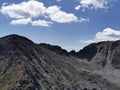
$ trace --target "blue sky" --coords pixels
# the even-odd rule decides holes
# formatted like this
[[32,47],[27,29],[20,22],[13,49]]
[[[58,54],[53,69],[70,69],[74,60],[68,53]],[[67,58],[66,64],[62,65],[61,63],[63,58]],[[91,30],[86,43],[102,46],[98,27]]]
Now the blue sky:
[[120,5],[120,1],[118,0],[0,0],[0,37],[11,34],[17,34],[28,37],[36,43],[48,43],[50,44],[62,46],[62,48],[69,50],[69,51],[73,49],[78,51],[79,50],[85,46],[91,43],[101,41],[105,41],[110,40],[108,41],[114,40],[118,40],[120,37],[120,11],[119,13]]

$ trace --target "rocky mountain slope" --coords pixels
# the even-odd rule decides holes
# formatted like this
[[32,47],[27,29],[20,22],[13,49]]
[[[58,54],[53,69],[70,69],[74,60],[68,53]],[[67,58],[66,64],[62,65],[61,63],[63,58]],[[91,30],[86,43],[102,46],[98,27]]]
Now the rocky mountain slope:
[[82,50],[78,52],[68,52],[64,50],[57,46],[54,46],[46,44],[36,44],[30,40],[24,37],[17,35],[11,35],[4,37],[0,38],[0,90],[120,90],[120,89],[119,85],[114,82],[113,82],[107,78],[107,75],[103,74],[104,72],[102,74],[98,72],[96,72],[100,70],[100,72],[107,68],[114,71],[115,70],[119,71],[119,41],[113,42],[105,42],[94,44],[92,44],[86,47]]
[[97,73],[110,81],[115,83],[120,86],[120,42],[119,40],[117,41],[108,41],[96,43],[91,44],[87,46],[78,52],[76,52],[72,53],[72,55],[78,58],[80,58],[88,61],[90,65],[90,67],[85,67],[90,70],[90,69],[96,73]]

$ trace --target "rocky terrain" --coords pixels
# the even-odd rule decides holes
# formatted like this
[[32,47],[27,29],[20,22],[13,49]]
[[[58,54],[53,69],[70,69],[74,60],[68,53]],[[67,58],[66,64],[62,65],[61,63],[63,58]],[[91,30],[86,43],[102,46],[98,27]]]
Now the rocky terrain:
[[0,38],[0,90],[120,90],[120,57],[120,41],[102,42],[89,45],[78,52],[73,51],[69,52],[68,52],[60,47],[59,46],[55,46],[43,43],[41,44],[36,44],[30,40],[24,37],[17,35],[11,35]]
[[88,70],[88,69],[93,72],[103,76],[105,78],[111,82],[112,82],[118,85],[119,87],[120,85],[120,42],[119,40],[117,41],[110,41],[95,43],[89,45],[84,48],[78,52],[76,52],[72,55],[74,56],[85,60],[88,61],[88,62],[90,66],[88,68],[87,66],[89,65],[86,65],[86,69]]

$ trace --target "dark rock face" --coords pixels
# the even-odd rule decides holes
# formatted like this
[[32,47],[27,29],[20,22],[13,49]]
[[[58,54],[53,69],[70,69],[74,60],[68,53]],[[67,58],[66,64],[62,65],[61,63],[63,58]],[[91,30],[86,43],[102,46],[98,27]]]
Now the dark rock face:
[[[92,44],[88,46],[81,50],[77,53],[79,58],[84,58],[88,60],[89,61],[95,56],[98,50],[97,46],[95,45],[97,44]],[[79,55],[80,55],[80,56],[79,57]]]
[[69,54],[73,56],[81,59],[85,59],[89,61],[98,61],[98,60],[100,61],[96,63],[101,64],[102,67],[105,67],[108,61],[109,60],[110,60],[112,65],[115,69],[119,69],[120,67],[120,56],[119,58],[120,54],[120,41],[113,41],[109,42],[111,41],[108,41],[104,42],[94,43],[87,46],[78,52],[73,51],[72,50]]
[[120,69],[120,52],[118,51],[114,53],[113,56],[111,63],[114,68],[116,69]]
[[[80,63],[79,59],[77,57],[76,59],[77,55],[79,58],[85,58],[88,60],[92,60],[98,52],[99,50],[98,46],[101,47],[102,45],[101,46],[94,44],[85,48],[77,54],[73,51],[69,53],[65,50],[61,49],[62,48],[58,46],[54,46],[46,44],[36,44],[34,43],[30,40],[24,37],[16,35],[10,35],[0,39],[0,90],[120,90],[120,88],[114,84],[105,79],[101,76],[93,73],[93,72],[82,69],[78,71],[76,68],[76,64],[79,65]],[[114,59],[112,63],[116,66],[116,59]],[[107,53],[102,50],[101,48],[100,52],[102,52]],[[103,65],[107,64],[103,61]],[[72,56],[76,56],[71,58],[71,57]],[[112,49],[114,48],[112,45]],[[78,56],[80,53],[80,57]],[[117,45],[118,47],[118,44],[114,44]]]
[[69,56],[69,53],[65,50],[58,46],[51,45],[49,44],[42,43],[38,45],[43,46],[41,47],[45,48],[56,53],[57,54],[62,55]]

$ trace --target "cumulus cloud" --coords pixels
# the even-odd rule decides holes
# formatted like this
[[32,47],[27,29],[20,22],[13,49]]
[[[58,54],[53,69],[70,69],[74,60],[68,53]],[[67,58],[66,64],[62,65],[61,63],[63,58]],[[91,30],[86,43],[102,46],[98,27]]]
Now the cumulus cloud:
[[[18,4],[14,4],[6,5],[8,4],[3,4],[0,10],[1,13],[8,16],[9,17],[13,19],[11,22],[11,24],[26,24],[30,22],[31,21],[27,19],[30,18],[32,23],[33,24],[36,26],[36,24],[37,26],[39,22],[40,23],[39,26],[41,25],[48,26],[49,24],[53,24],[51,23],[52,22],[62,23],[66,23],[77,22],[79,21],[77,17],[78,16],[76,16],[72,13],[68,13],[64,11],[62,11],[60,7],[56,6],[51,6],[47,7],[41,2],[34,0],[28,0],[30,1],[25,1]],[[38,19],[39,18],[49,19],[48,20],[48,21],[43,21]],[[36,18],[36,21],[34,21],[32,22],[33,18],[35,20]],[[23,23],[21,22],[24,21]],[[50,23],[49,20],[50,21],[51,21]],[[41,24],[42,23],[44,24]]]
[[49,26],[53,23],[52,22],[44,20],[39,20],[35,21],[32,21],[32,25],[35,26]]
[[93,39],[87,40],[80,40],[81,43],[90,43],[102,41],[111,41],[120,40],[120,31],[119,30],[115,30],[110,28],[107,28],[105,29],[101,32],[96,33],[95,37]]
[[89,18],[85,18],[81,17],[79,21],[80,23],[83,22],[89,22],[91,20]]
[[25,25],[31,22],[31,18],[26,18],[28,19],[21,19],[13,20],[9,23],[11,24],[16,25]]
[[78,19],[75,15],[71,13],[67,13],[63,11],[60,10],[60,7],[56,6],[50,6],[52,7],[48,7],[46,11],[46,12],[49,16],[52,21],[60,23],[64,23],[77,22],[78,20]]
[[[80,10],[78,9],[82,8],[84,12],[84,9],[88,8],[91,9],[108,9],[109,7],[109,3],[110,5],[111,0],[79,0],[79,5],[75,7],[75,10]],[[114,1],[115,0],[113,0],[113,1]]]
[[107,28],[102,31],[104,32],[99,32],[96,34],[96,38],[100,41],[104,41],[109,40],[111,41],[118,40],[120,39],[120,31],[109,28]]
[[7,15],[11,18],[28,18],[32,17],[30,18],[41,16],[45,14],[46,7],[45,7],[43,3],[37,1],[31,0],[27,2],[22,2],[19,4],[13,4],[7,5],[3,5],[0,11],[1,11],[2,14]]

